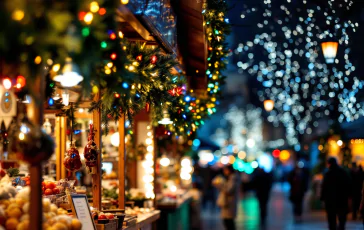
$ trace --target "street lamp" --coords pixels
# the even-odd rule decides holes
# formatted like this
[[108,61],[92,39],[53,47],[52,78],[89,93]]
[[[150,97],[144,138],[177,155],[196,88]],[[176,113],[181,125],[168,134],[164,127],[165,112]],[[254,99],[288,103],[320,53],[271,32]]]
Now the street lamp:
[[73,87],[77,85],[82,81],[83,81],[83,77],[78,73],[79,71],[77,66],[73,63],[71,58],[66,58],[66,62],[62,70],[62,74],[58,75],[54,77],[54,81],[60,82],[60,84],[64,87]]
[[326,41],[328,42],[322,42],[321,45],[324,57],[325,57],[327,65],[328,64],[333,64],[336,57],[338,48],[338,42],[330,41]]
[[270,99],[269,100],[265,100],[264,103],[264,109],[268,112],[272,111],[274,107],[274,101]]

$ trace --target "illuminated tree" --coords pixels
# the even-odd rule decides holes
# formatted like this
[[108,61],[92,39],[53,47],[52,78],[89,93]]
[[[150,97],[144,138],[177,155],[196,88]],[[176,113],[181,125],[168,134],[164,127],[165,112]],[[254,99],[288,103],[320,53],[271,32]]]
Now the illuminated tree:
[[[237,64],[243,73],[255,76],[258,81],[262,83],[263,89],[258,92],[259,100],[271,99],[275,101],[275,110],[271,112],[267,119],[271,122],[281,122],[285,125],[289,144],[296,144],[298,134],[311,133],[313,128],[317,127],[320,119],[328,118],[334,122],[352,121],[363,115],[364,111],[356,99],[357,95],[363,84],[354,74],[355,67],[349,58],[350,54],[350,37],[359,25],[348,19],[343,19],[343,15],[351,8],[353,2],[322,1],[318,4],[313,1],[281,1],[261,0],[261,8],[252,7],[247,9],[241,16],[242,20],[247,20],[252,13],[262,13],[262,19],[257,24],[257,32],[252,40],[241,42],[235,51],[239,59]],[[339,42],[339,52],[333,65],[326,64],[321,52],[320,43],[326,40],[335,40]]]

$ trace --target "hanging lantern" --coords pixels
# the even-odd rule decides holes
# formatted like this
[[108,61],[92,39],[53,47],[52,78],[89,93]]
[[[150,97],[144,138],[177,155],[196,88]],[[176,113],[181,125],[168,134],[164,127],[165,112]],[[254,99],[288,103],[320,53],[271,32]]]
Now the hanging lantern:
[[270,99],[269,100],[265,100],[264,103],[264,109],[268,112],[272,111],[274,107],[274,101]]
[[163,110],[163,119],[157,122],[160,124],[166,125],[171,124],[173,124],[173,120],[172,122],[169,116],[169,114],[167,110]]
[[69,104],[69,98],[70,96],[68,92],[67,91],[63,91],[62,94],[62,103],[66,106],[70,105]]
[[60,82],[60,84],[64,87],[73,87],[77,85],[82,81],[83,81],[83,77],[78,73],[78,67],[73,63],[71,58],[67,58],[66,60],[66,64],[64,66],[62,70],[62,74],[54,77],[54,81]]
[[334,63],[335,58],[336,58],[338,47],[338,42],[329,41],[327,42],[322,42],[321,45],[324,57],[325,57],[326,63],[330,64]]

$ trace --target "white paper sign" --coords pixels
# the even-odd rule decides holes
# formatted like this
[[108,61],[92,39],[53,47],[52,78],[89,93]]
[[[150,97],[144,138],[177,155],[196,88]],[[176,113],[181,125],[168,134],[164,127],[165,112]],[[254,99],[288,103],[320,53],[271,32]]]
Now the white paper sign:
[[88,203],[87,197],[84,195],[80,195],[76,194],[78,195],[71,195],[71,199],[73,204],[74,211],[77,217],[80,221],[82,224],[82,230],[96,230],[96,229]]

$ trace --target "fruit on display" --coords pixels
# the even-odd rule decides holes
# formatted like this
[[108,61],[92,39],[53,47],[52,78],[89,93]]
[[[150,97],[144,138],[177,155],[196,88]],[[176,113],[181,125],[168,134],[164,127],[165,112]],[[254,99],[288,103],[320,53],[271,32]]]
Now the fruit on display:
[[60,194],[62,190],[62,186],[58,185],[57,186],[57,182],[51,181],[43,181],[42,184],[42,188],[43,194],[47,196],[52,195]]
[[77,149],[73,143],[70,148],[70,149],[67,150],[67,155],[64,159],[64,165],[66,168],[68,170],[72,172],[77,171],[81,168],[82,165],[80,155]]
[[[29,230],[29,226],[30,216],[29,217],[30,208],[29,210],[30,202],[29,201],[30,191],[29,187],[24,187],[15,197],[8,200],[0,200],[0,229],[13,230]],[[67,215],[68,213],[65,209],[59,208],[54,204],[52,204],[48,198],[43,198],[42,202],[43,210],[43,229],[58,230],[82,230],[82,225],[79,220]]]
[[88,137],[88,142],[84,149],[85,163],[87,167],[89,173],[93,174],[97,173],[97,164],[98,152],[98,148],[94,140],[95,132],[93,125],[94,124],[90,124],[90,129]]

